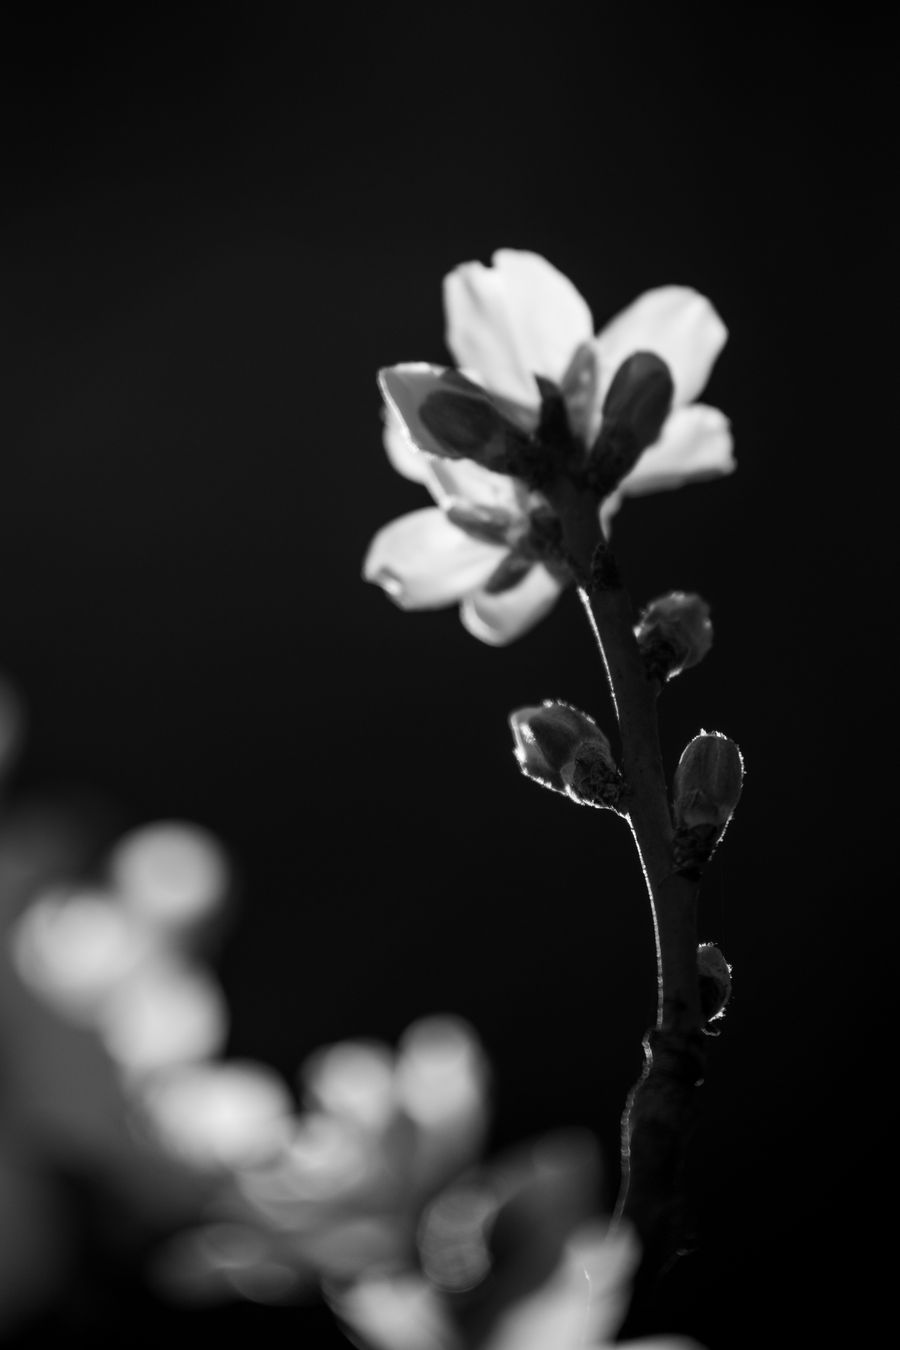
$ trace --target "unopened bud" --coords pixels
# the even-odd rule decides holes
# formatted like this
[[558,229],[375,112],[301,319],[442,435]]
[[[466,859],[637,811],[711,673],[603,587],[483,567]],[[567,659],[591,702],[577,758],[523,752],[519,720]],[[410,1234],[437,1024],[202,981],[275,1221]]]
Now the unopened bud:
[[481,388],[456,372],[448,371],[442,381],[442,386],[429,393],[420,406],[419,417],[444,455],[450,458],[468,458],[495,472],[514,473],[529,450],[528,436],[509,421]]
[[544,786],[565,794],[578,803],[604,807],[615,807],[623,788],[622,778],[614,759],[608,739],[593,720],[578,709],[560,701],[547,700],[542,705],[523,708],[511,714],[509,720],[515,741],[515,754],[523,774]]
[[743,778],[743,759],[736,744],[720,733],[703,733],[692,739],[681,755],[674,777],[675,859],[677,870],[684,875],[697,877],[720,840],[740,798]]
[[708,604],[699,595],[675,591],[653,601],[643,610],[634,631],[648,675],[661,683],[698,664],[712,648],[713,633]]
[[703,943],[698,948],[697,955],[701,1010],[704,1021],[711,1022],[721,1018],[732,991],[731,967],[718,947],[711,943]]
[[644,450],[656,441],[671,410],[674,391],[673,379],[668,366],[656,353],[638,351],[625,360],[617,370],[603,404],[601,430],[591,450],[590,476],[594,487],[602,497],[609,495],[632,468]]

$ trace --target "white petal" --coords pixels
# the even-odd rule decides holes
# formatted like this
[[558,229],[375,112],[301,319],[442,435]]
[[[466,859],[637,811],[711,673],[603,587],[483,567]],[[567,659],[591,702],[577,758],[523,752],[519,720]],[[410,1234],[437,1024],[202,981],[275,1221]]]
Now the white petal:
[[517,586],[497,594],[489,594],[481,589],[464,600],[460,610],[462,623],[473,636],[490,645],[497,646],[506,645],[525,633],[550,611],[561,593],[562,585],[540,564],[535,564]]
[[348,1286],[325,1289],[326,1298],[339,1318],[377,1350],[461,1350],[460,1343],[453,1332],[435,1291],[420,1276],[388,1273],[363,1278]]
[[178,958],[161,957],[142,967],[103,1005],[99,1020],[101,1033],[107,1049],[123,1071],[138,1076],[209,1057],[221,1049],[228,1031],[228,1011],[221,988],[205,970],[193,967]]
[[447,344],[460,366],[477,371],[489,389],[532,408],[539,402],[534,376],[539,374],[559,382],[578,344],[592,337],[593,323],[589,307],[569,280],[542,257],[534,253],[505,249],[493,254],[493,268],[474,261],[461,265],[444,279]]
[[143,1091],[141,1102],[151,1129],[168,1149],[188,1162],[203,1165],[239,1166],[266,1159],[287,1141],[293,1105],[285,1083],[268,1067],[251,1060],[233,1060],[181,1065],[152,1079]]
[[668,286],[646,292],[618,315],[599,333],[596,343],[602,369],[601,393],[604,398],[619,364],[636,351],[651,351],[662,357],[670,367],[675,385],[675,406],[690,402],[701,392],[707,382],[714,363],[728,336],[726,327],[708,299],[689,287]]
[[488,1341],[488,1350],[573,1350],[610,1345],[625,1315],[638,1251],[632,1239],[611,1233],[603,1234],[595,1225],[580,1229],[568,1246],[557,1269],[544,1284],[512,1305],[503,1315]]
[[623,495],[639,495],[676,488],[692,481],[700,481],[729,474],[734,470],[733,444],[728,420],[720,410],[704,405],[696,404],[689,407],[676,409],[665,422],[660,439],[643,453],[635,467],[622,482],[619,489]]
[[393,468],[404,477],[412,481],[423,483],[427,481],[432,460],[417,447],[408,434],[404,423],[390,405],[385,405],[383,442],[385,450]]
[[603,500],[600,506],[600,523],[604,538],[608,540],[611,536],[612,528],[612,520],[620,508],[624,499],[621,486]]
[[452,460],[446,459],[429,459],[429,470],[426,484],[437,503],[445,509],[454,503],[508,511],[517,518],[523,514],[522,491],[516,480],[507,475],[493,472],[468,459]]
[[377,533],[371,543],[363,567],[363,578],[379,585],[403,609],[424,609],[439,608],[455,602],[484,583],[506,554],[505,548],[474,539],[452,524],[438,508],[432,507],[409,513],[392,521]]

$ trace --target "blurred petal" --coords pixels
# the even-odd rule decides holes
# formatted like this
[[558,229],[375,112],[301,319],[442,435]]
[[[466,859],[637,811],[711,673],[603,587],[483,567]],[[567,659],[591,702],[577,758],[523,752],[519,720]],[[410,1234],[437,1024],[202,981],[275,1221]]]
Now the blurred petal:
[[89,1023],[99,1016],[104,1001],[131,979],[152,952],[147,932],[104,892],[78,891],[69,894],[59,891],[46,891],[25,910],[12,929],[12,952],[18,973],[26,984],[69,1017]]
[[476,370],[489,389],[532,408],[539,402],[534,377],[537,373],[559,382],[577,345],[593,336],[593,323],[589,307],[570,281],[542,257],[534,253],[505,249],[494,253],[492,268],[473,261],[459,266],[444,279],[444,300],[447,323],[446,342],[461,367]]
[[107,863],[111,883],[124,905],[160,933],[177,933],[209,919],[218,909],[228,890],[229,874],[224,851],[218,840],[206,830],[189,822],[159,821],[131,831],[118,840]]
[[690,287],[668,286],[646,292],[605,326],[595,341],[602,369],[601,398],[605,396],[617,368],[628,356],[638,351],[656,352],[670,366],[675,386],[675,406],[688,403],[698,396],[707,382],[714,363],[727,338],[727,330],[719,315],[706,298]]
[[471,460],[429,459],[427,485],[438,505],[445,509],[455,504],[475,506],[521,514],[523,490],[515,479],[505,474],[496,473]]
[[375,1041],[343,1041],[317,1050],[306,1059],[301,1068],[301,1076],[307,1095],[317,1107],[339,1117],[345,1117],[363,1127],[376,1128],[386,1124],[394,1111],[394,1055],[386,1045]]
[[389,460],[396,471],[409,480],[424,483],[428,480],[431,461],[425,453],[418,449],[407,433],[405,424],[391,406],[385,404],[383,443]]
[[704,405],[696,404],[689,407],[675,409],[664,425],[660,439],[645,451],[633,469],[620,484],[620,491],[625,495],[639,495],[676,488],[692,481],[700,481],[729,474],[735,467],[729,421],[720,410]]
[[374,536],[364,563],[363,575],[366,580],[379,584],[396,604],[405,609],[424,609],[439,608],[455,602],[484,583],[505,555],[505,548],[474,539],[452,524],[437,507],[412,512],[391,522]]
[[179,960],[160,958],[143,966],[104,1003],[99,1016],[99,1024],[107,1050],[125,1073],[141,1075],[202,1059],[219,1051],[227,1037],[228,1015],[224,997],[217,983],[204,971],[194,968]]
[[379,1350],[463,1350],[441,1309],[437,1298],[427,1282],[417,1275],[404,1275],[365,1278],[350,1287],[324,1291],[333,1310],[353,1332],[364,1337],[365,1343]]
[[274,1153],[287,1139],[294,1106],[286,1086],[273,1070],[252,1061],[232,1061],[180,1066],[152,1081],[142,1094],[142,1102],[149,1122],[163,1145],[189,1163],[201,1166],[239,1166],[257,1162]]
[[416,1145],[410,1165],[417,1191],[430,1191],[459,1173],[465,1165],[474,1160],[483,1141],[488,1119],[487,1098],[488,1067],[486,1057],[474,1029],[460,1017],[436,1015],[418,1020],[407,1029],[399,1044],[396,1065],[396,1090],[398,1103],[416,1127]]
[[478,639],[490,645],[499,646],[506,645],[529,630],[547,614],[556,602],[562,589],[561,583],[549,573],[542,564],[536,564],[530,570],[520,584],[511,589],[495,594],[480,590],[465,599],[461,607],[461,620],[468,631]]
[[242,1224],[218,1222],[186,1229],[155,1248],[148,1271],[150,1282],[170,1300],[183,1304],[199,1306],[232,1300],[236,1296],[257,1303],[281,1303],[297,1297],[304,1286],[306,1272],[283,1263],[263,1231]]

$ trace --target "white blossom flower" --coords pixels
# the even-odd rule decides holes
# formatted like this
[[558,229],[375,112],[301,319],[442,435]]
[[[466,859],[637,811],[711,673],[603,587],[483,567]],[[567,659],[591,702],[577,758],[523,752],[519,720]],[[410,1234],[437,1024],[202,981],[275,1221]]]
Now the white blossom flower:
[[[395,366],[381,372],[380,383],[387,406],[385,447],[396,470],[429,488],[436,504],[392,521],[375,535],[365,560],[364,577],[379,584],[402,608],[429,609],[460,602],[463,625],[484,642],[502,646],[527,631],[551,609],[568,578],[547,536],[547,510],[540,496],[515,478],[516,457],[538,425],[542,397],[536,377],[559,387],[573,435],[587,448],[601,428],[603,404],[615,374],[625,359],[639,351],[655,353],[669,366],[674,386],[673,406],[659,434],[602,504],[601,521],[606,532],[623,499],[729,473],[734,467],[729,422],[719,410],[696,402],[728,333],[710,301],[689,287],[667,286],[647,291],[596,334],[589,306],[569,280],[538,254],[506,249],[495,252],[490,268],[476,262],[462,264],[444,279],[446,340],[462,374],[422,363]],[[454,403],[448,426],[434,395]],[[479,463],[464,454],[477,443]]]

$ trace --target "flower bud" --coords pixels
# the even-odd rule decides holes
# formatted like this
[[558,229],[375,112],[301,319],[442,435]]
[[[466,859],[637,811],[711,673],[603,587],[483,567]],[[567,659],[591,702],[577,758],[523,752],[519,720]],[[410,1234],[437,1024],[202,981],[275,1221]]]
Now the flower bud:
[[607,497],[632,468],[643,451],[657,440],[671,409],[674,389],[671,371],[661,357],[651,352],[635,352],[621,364],[615,374],[603,404],[601,430],[592,448],[589,474],[592,484],[601,497]]
[[419,417],[446,457],[470,459],[495,472],[512,473],[517,471],[528,449],[528,437],[504,416],[488,395],[477,385],[455,372],[446,372],[441,387],[429,393],[420,406]]
[[743,759],[736,744],[720,733],[702,732],[691,741],[682,753],[674,777],[675,858],[676,868],[682,875],[697,877],[721,838],[740,798],[743,778]]
[[698,947],[697,956],[700,991],[701,1012],[705,1021],[710,1022],[721,1018],[732,991],[731,968],[718,947],[711,943],[705,943]]
[[515,741],[515,753],[523,774],[544,786],[567,795],[579,804],[614,807],[622,791],[622,780],[607,738],[591,718],[579,710],[560,701],[547,700],[542,705],[523,708],[511,714],[509,720]]
[[708,605],[699,595],[674,591],[653,601],[643,610],[634,631],[648,675],[662,683],[700,662],[711,649],[713,634]]
[[693,738],[681,755],[675,774],[675,797],[674,804],[676,824],[688,828],[700,825],[713,825],[723,830],[737,806],[741,794],[743,777],[743,760],[737,745],[723,734],[703,732]]

